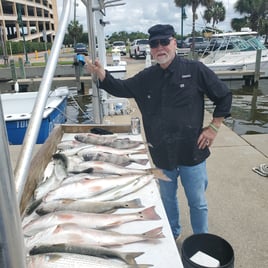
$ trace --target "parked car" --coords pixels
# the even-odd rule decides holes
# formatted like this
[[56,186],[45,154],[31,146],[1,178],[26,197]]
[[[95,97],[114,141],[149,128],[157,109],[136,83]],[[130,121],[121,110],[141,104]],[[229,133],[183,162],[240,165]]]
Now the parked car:
[[182,56],[183,56],[183,57],[188,55],[190,53],[190,49],[188,46],[187,48],[184,39],[183,41],[181,40],[176,40],[177,42],[177,47],[176,51],[177,55]]
[[136,39],[130,44],[129,53],[130,58],[132,58],[134,56],[136,59],[140,57],[146,57],[147,50],[149,50],[149,40],[147,39]]
[[119,50],[121,55],[126,55],[126,46],[124,41],[115,41],[114,43],[113,41],[112,47],[112,51],[114,51]]
[[179,39],[175,41],[177,41],[177,48],[186,48],[186,45],[184,40]]
[[[203,37],[195,37],[194,41],[195,45],[195,52],[201,53],[205,51],[207,48],[209,44],[209,42]],[[185,40],[185,47],[188,48],[192,48],[193,44],[193,38],[191,37],[187,37]]]
[[77,43],[76,45],[75,43],[74,52],[78,54],[83,54],[88,55],[88,51],[87,46],[83,43]]

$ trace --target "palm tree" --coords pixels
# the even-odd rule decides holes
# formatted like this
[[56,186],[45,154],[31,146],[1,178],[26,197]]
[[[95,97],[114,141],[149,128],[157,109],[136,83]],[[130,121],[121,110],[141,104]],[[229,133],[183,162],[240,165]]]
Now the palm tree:
[[192,35],[193,41],[191,50],[192,50],[193,53],[195,49],[195,41],[194,43],[195,37],[195,22],[197,18],[197,16],[196,11],[198,6],[200,5],[208,7],[212,5],[214,2],[214,0],[174,0],[176,6],[179,7],[192,6],[193,19],[192,24]]
[[267,0],[238,0],[234,6],[235,10],[241,14],[246,14],[246,16],[244,16],[248,19],[249,25],[249,26],[252,30],[257,31],[259,32],[261,29],[265,20],[267,9],[266,4]]
[[83,25],[81,24],[76,20],[75,21],[71,21],[69,25],[68,26],[67,31],[68,29],[68,34],[73,38],[74,44],[73,43],[74,47],[77,41],[78,40],[82,37],[83,31]]
[[216,27],[215,26],[216,23],[217,25],[220,21],[224,21],[225,20],[225,16],[226,12],[225,8],[222,2],[214,2],[211,6],[206,9],[204,13],[204,19],[209,23],[210,23],[212,19],[212,28]]

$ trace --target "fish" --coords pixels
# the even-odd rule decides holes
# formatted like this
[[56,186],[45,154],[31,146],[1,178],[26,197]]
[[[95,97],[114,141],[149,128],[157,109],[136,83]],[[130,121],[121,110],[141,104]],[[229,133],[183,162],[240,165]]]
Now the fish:
[[60,151],[71,150],[69,149],[77,148],[85,146],[87,146],[87,144],[85,144],[76,140],[64,140],[57,144],[57,149]]
[[51,191],[42,199],[46,202],[53,200],[62,199],[75,199],[90,198],[101,193],[109,190],[116,187],[120,187],[136,179],[141,176],[138,174],[122,176],[114,178],[112,177],[97,179],[83,179],[76,182],[67,184],[61,185],[57,188]]
[[[124,155],[141,154],[146,154],[147,152],[148,151],[144,148],[141,148],[123,149],[112,148],[112,147],[100,145],[89,145],[82,148],[79,149],[81,150],[76,150],[76,154],[80,156],[86,153],[91,152],[89,153],[96,152],[103,152],[120,155]],[[67,150],[63,152],[65,153],[63,154],[70,155],[71,155],[69,151]]]
[[123,167],[119,165],[107,162],[101,161],[86,161],[81,163],[70,165],[67,170],[71,173],[85,172],[87,170],[92,170],[93,174],[94,173],[108,174],[117,175],[138,174],[143,175],[150,173],[150,171],[148,170],[142,169],[138,169]]
[[126,155],[118,155],[105,152],[91,152],[93,153],[89,153],[82,155],[82,158],[86,161],[101,161],[119,165],[124,166],[130,165],[132,163],[140,164],[141,165],[145,165],[148,163],[149,159],[138,159],[132,158]]
[[41,216],[51,212],[60,211],[76,211],[92,213],[105,213],[109,212],[109,213],[113,212],[117,209],[122,208],[142,208],[143,206],[141,202],[140,198],[136,198],[136,199],[124,201],[94,202],[89,199],[81,199],[77,200],[67,199],[53,200],[49,202],[42,202],[35,208],[37,214]]
[[148,264],[127,264],[121,261],[117,260],[107,259],[99,257],[70,253],[45,253],[47,254],[42,254],[30,256],[27,256],[27,267],[30,268],[42,267],[43,268],[79,268],[135,268],[147,268],[153,265]]
[[92,167],[87,167],[79,169],[78,168],[74,169],[74,167],[76,167],[83,163],[83,159],[81,157],[77,156],[73,156],[68,158],[65,154],[61,153],[56,153],[54,154],[53,155],[53,159],[55,162],[55,168],[56,170],[56,166],[59,170],[64,170],[64,172],[66,175],[61,181],[66,178],[67,178],[69,173],[81,173],[85,172],[90,173],[94,170],[93,169]]
[[30,255],[34,255],[48,253],[57,253],[55,252],[71,253],[101,257],[117,259],[119,259],[123,261],[128,264],[136,264],[136,262],[135,258],[140,256],[141,255],[145,253],[143,252],[125,252],[112,249],[98,246],[83,246],[72,244],[56,244],[52,245],[42,245],[37,247],[33,247],[29,252]]
[[44,196],[50,191],[56,188],[61,184],[61,180],[58,180],[58,179],[54,174],[48,178],[37,185],[36,190],[35,188],[33,196],[35,200],[39,200],[40,199]]
[[46,178],[40,183],[39,183],[34,192],[34,199],[36,200],[40,199],[50,191],[58,187],[64,179],[68,176],[67,167],[67,158],[65,162],[58,159],[54,157],[52,157],[52,161],[50,162],[49,163],[46,169],[44,174],[47,175],[46,170],[50,169],[49,173],[49,177],[44,177]]
[[67,157],[65,154],[61,153],[57,153],[53,155],[53,159],[57,159],[57,162],[61,164],[59,165],[65,167],[69,173],[75,173],[86,172],[84,171],[98,173],[121,175],[128,174],[146,174],[147,172],[146,170],[140,169],[128,169],[119,165],[107,162],[101,161],[82,161],[79,156],[71,157]]
[[145,143],[141,141],[132,140],[128,138],[123,138],[121,139],[117,139],[111,142],[104,144],[105,145],[113,148],[122,149],[129,149],[136,148],[141,145],[145,145]]
[[117,138],[117,134],[105,135],[95,134],[91,133],[88,133],[84,134],[79,134],[74,136],[75,140],[83,143],[90,144],[99,145],[103,145],[119,149],[126,149],[135,148],[141,145],[144,145],[145,143],[141,141],[132,140],[128,138]]
[[68,167],[68,161],[62,161],[62,159],[59,159],[55,153],[52,157],[55,167],[54,166],[54,171],[55,175],[58,179],[60,181],[64,180],[68,175],[67,169]]
[[39,232],[32,236],[28,237],[24,237],[25,245],[28,251],[35,246],[39,246],[45,244],[51,244],[49,245],[66,243],[69,244],[78,244],[81,246],[87,245],[103,246],[107,247],[114,246],[121,246],[125,244],[129,244],[142,241],[156,241],[161,238],[165,237],[162,231],[163,227],[157,227],[146,232],[141,234],[133,233],[121,233],[114,231],[108,230],[104,230],[92,229],[76,225],[77,224],[60,224],[45,229]]
[[77,141],[88,144],[102,145],[104,144],[111,143],[115,140],[117,139],[118,135],[116,134],[103,135],[91,133],[84,133],[82,134],[78,134],[74,136],[74,139]]
[[50,213],[33,220],[24,226],[23,227],[23,231],[24,235],[29,236],[33,235],[38,232],[51,226],[56,225],[67,223],[72,223],[89,228],[102,229],[108,228],[120,225],[127,222],[137,221],[156,220],[162,219],[155,211],[155,206],[151,206],[140,211],[132,213],[111,214],[103,213],[91,213],[72,211],[59,211]]
[[[117,175],[132,174],[153,174],[159,179],[161,179],[167,181],[171,181],[171,179],[166,176],[159,168],[142,169],[126,168],[119,165],[107,162],[101,161],[90,161],[80,162],[80,160],[76,160],[77,158],[77,157],[71,158],[72,159],[76,159],[73,161],[69,161],[70,157],[69,157],[62,153],[58,153],[53,155],[53,157],[57,159],[58,162],[63,161],[62,165],[67,166],[68,172],[72,173],[87,172],[93,172],[97,173]],[[80,153],[79,155],[78,153],[78,158],[83,156],[84,155]]]
[[91,197],[90,199],[93,201],[107,201],[116,200],[122,198],[122,197],[135,192],[139,190],[152,181],[154,177],[153,175],[144,175],[146,176],[141,176],[132,181],[129,182],[120,187],[116,187],[107,191]]
[[[71,183],[79,181],[83,179],[96,179],[107,178],[108,176],[105,174],[101,174],[85,173],[81,172],[83,173],[72,174],[72,173],[65,179],[64,179],[60,185],[68,184]],[[109,175],[109,177],[111,177],[115,178],[116,177],[121,177],[118,175]]]
[[83,144],[82,142],[80,146],[75,146],[69,149],[63,150],[59,150],[55,153],[63,153],[68,156],[72,156],[78,154],[79,151],[94,147],[97,145],[87,144]]

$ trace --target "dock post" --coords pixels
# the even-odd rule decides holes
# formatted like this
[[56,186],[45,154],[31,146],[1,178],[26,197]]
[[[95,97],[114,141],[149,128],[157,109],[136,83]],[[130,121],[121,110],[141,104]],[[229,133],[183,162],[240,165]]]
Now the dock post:
[[258,49],[256,53],[256,60],[255,69],[254,80],[254,84],[258,83],[256,84],[258,84],[260,76],[260,72],[261,56],[262,50],[260,49]]
[[19,64],[21,77],[23,79],[27,78],[26,77],[25,68],[23,61],[23,60],[20,56],[19,58]]
[[14,82],[17,81],[17,77],[15,63],[14,59],[11,59],[10,62],[11,73],[12,79]]

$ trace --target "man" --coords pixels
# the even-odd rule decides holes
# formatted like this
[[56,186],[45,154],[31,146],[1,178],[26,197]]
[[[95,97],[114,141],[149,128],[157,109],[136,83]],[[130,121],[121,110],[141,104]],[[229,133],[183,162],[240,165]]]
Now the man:
[[[174,28],[170,25],[162,25],[158,24],[149,29],[149,43],[152,55],[157,64],[145,69],[131,78],[123,80],[113,78],[101,65],[98,60],[94,64],[88,63],[89,71],[97,75],[100,82],[100,87],[115,96],[135,99],[142,115],[147,142],[153,146],[149,148],[153,163],[159,168],[172,180],[171,182],[159,181],[161,197],[166,211],[175,240],[179,238],[181,232],[177,194],[178,183],[176,178],[180,177],[184,188],[190,210],[191,225],[194,233],[204,233],[208,232],[207,204],[205,194],[208,182],[206,168],[206,159],[210,154],[209,148],[213,142],[224,118],[230,115],[232,96],[225,84],[221,82],[213,72],[200,62],[181,58],[176,55],[176,41]],[[215,106],[211,123],[203,128],[204,110],[204,95],[214,102]]]

